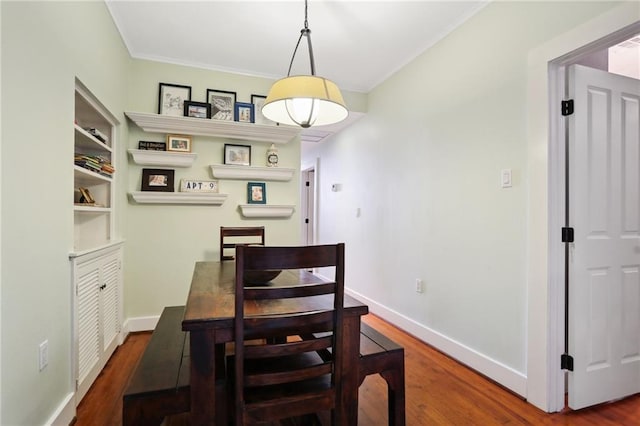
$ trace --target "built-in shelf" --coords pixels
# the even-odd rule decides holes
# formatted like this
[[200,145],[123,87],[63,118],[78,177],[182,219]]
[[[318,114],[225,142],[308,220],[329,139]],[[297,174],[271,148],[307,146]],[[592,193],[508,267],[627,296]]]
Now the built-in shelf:
[[300,128],[292,126],[286,126],[264,125],[231,121],[169,116],[149,113],[125,112],[128,117],[139,127],[146,132],[208,136],[280,144],[286,144],[300,134]]
[[74,211],[76,212],[91,213],[110,213],[111,209],[107,207],[101,207],[86,205],[88,206],[78,205],[74,205]]
[[135,163],[141,165],[175,167],[191,167],[197,157],[197,153],[180,153],[164,151],[147,150],[129,149],[128,151]]
[[243,216],[249,218],[288,218],[294,213],[294,205],[276,205],[244,204],[243,205],[239,205],[239,207]]
[[222,205],[227,198],[227,194],[190,192],[166,192],[144,191],[139,191],[137,192],[131,192],[130,195],[135,202],[142,204],[189,204],[212,205]]
[[211,168],[213,177],[221,179],[252,180],[281,181],[289,181],[293,176],[296,169],[276,167],[255,167],[231,165],[226,165],[216,164],[210,166]]
[[92,185],[91,184],[99,183],[112,182],[112,178],[97,173],[76,165],[74,165],[74,177],[77,183]]

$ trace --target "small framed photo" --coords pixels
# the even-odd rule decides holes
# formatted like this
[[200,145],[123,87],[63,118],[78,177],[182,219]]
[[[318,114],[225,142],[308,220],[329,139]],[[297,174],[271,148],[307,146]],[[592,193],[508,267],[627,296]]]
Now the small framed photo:
[[216,120],[222,120],[233,121],[234,117],[234,105],[236,101],[236,92],[210,89],[207,89],[206,96],[207,101],[211,106],[211,113],[210,118]]
[[183,135],[167,135],[167,151],[186,152],[191,152],[191,137]]
[[174,170],[166,169],[146,169],[145,167],[142,171],[142,179],[141,190],[144,191],[169,192],[174,192]]
[[159,88],[158,114],[182,117],[184,112],[184,102],[191,100],[191,86],[177,85],[176,84],[160,83]]
[[205,102],[185,101],[184,104],[184,116],[187,117],[200,118],[207,119],[211,118],[211,104]]
[[254,105],[250,103],[236,102],[234,111],[235,111],[234,119],[238,122],[254,123],[255,118],[254,115]]
[[78,189],[81,195],[80,198],[79,202],[85,204],[95,204],[95,201],[87,188],[81,187],[78,188]]
[[266,184],[257,182],[248,182],[247,189],[247,195],[248,201],[247,199],[248,204],[266,204]]
[[251,166],[251,146],[247,145],[224,144],[224,165],[234,165]]
[[141,150],[151,150],[166,151],[166,146],[167,146],[165,142],[143,141],[139,141],[138,149]]
[[277,125],[278,123],[268,119],[262,114],[262,108],[267,97],[262,95],[251,94],[251,102],[254,107],[254,114],[255,118],[254,122],[257,124],[268,125]]

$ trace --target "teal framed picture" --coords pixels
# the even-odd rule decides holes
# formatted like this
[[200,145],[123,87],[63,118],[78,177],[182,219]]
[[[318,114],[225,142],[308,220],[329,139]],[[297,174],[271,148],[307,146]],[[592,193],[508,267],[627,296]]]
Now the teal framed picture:
[[248,204],[266,204],[266,184],[258,182],[248,182],[247,187],[247,200]]

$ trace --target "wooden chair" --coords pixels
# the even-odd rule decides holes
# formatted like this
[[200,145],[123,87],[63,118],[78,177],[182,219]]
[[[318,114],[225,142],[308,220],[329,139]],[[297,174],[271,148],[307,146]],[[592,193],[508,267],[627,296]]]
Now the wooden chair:
[[[341,392],[342,338],[343,330],[344,270],[344,243],[335,245],[287,247],[238,246],[236,252],[235,354],[228,363],[230,370],[228,376],[235,402],[231,412],[237,425],[251,424],[329,411],[335,425],[335,411]],[[302,284],[284,287],[272,286],[244,287],[243,276],[247,270],[297,269],[335,266],[335,281],[312,284]],[[312,298],[320,295],[333,295],[333,308],[324,310],[310,309],[306,312],[286,313],[287,298]],[[252,316],[252,308],[255,304],[271,303],[274,307],[274,315]],[[302,334],[315,335],[320,335],[303,341],[298,339],[275,343],[273,337]],[[317,353],[335,347],[330,358],[324,361]],[[262,344],[255,344],[255,339],[262,339]]]
[[[235,255],[225,255],[225,250],[234,249],[234,251],[239,244],[256,244],[265,245],[265,231],[264,226],[256,227],[224,227],[220,226],[220,261],[231,260],[235,260]],[[252,238],[250,241],[244,238],[243,243],[238,240],[243,237],[259,237],[257,238]],[[226,240],[230,237],[232,241]]]

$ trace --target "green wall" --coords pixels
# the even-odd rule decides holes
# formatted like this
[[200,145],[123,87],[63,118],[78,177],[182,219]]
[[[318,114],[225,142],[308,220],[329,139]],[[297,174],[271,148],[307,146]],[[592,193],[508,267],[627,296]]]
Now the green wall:
[[[2,2],[2,9],[2,143],[1,174],[2,190],[1,352],[1,425],[34,425],[44,423],[73,395],[71,349],[72,296],[68,255],[73,248],[72,173],[73,144],[74,90],[76,77],[84,83],[122,123],[126,97],[126,80],[129,57],[105,5],[99,2]],[[38,368],[38,345],[46,339],[49,343],[49,364],[41,373]],[[121,126],[119,138],[124,139],[126,126]]]

